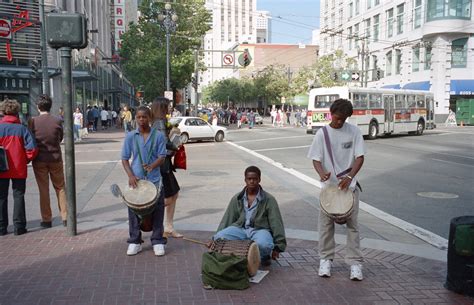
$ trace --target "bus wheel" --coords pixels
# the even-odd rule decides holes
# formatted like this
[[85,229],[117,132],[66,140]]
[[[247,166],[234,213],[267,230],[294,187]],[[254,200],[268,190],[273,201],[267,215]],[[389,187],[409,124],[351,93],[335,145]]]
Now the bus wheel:
[[425,125],[423,121],[421,119],[419,122],[418,120],[416,135],[422,135],[424,131],[425,127]]
[[377,138],[378,131],[377,124],[375,122],[371,122],[369,126],[368,139],[373,140]]

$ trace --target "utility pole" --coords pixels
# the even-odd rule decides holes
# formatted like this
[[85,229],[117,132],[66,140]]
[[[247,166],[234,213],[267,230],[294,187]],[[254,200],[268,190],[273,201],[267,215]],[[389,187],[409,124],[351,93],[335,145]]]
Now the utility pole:
[[198,92],[199,72],[199,49],[196,49],[195,52],[195,80],[193,84],[195,96],[195,108],[194,112],[196,117],[198,112],[199,96]]
[[48,66],[47,49],[45,20],[44,1],[45,0],[41,0],[40,7],[39,5],[40,12],[39,16],[41,25],[41,40],[40,44],[41,50],[41,59],[42,79],[42,90],[43,94],[50,96],[50,92],[49,75]]

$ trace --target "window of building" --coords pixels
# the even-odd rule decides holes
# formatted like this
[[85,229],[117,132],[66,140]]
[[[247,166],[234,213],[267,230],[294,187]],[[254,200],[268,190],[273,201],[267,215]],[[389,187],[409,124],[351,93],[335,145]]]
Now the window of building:
[[431,64],[432,48],[430,47],[425,47],[424,67],[425,70],[429,70],[431,68]]
[[331,28],[334,29],[335,27],[336,18],[335,17],[335,13],[332,13],[331,16]]
[[367,0],[367,9],[370,9],[372,4],[372,0]]
[[414,18],[414,28],[418,28],[421,26],[422,20],[422,0],[414,0],[414,14],[413,12]]
[[380,15],[375,15],[373,18],[373,41],[375,42],[379,40],[379,29]]
[[380,0],[375,0],[374,2],[374,6],[379,5],[380,4]]
[[354,47],[357,48],[359,44],[359,23],[358,23],[354,25]]
[[331,50],[334,50],[335,48],[335,35],[331,35],[330,37],[331,39],[330,44],[331,42]]
[[463,38],[455,40],[452,41],[451,52],[452,52],[451,57],[451,67],[454,68],[465,68],[467,65],[467,46],[468,38]]
[[339,22],[338,24],[340,28],[343,24],[343,11],[342,7],[339,11]]
[[427,21],[430,21],[440,19],[449,19],[453,18],[462,19],[471,19],[471,0],[427,0]]
[[403,20],[404,14],[404,4],[402,4],[397,6],[397,34],[402,34],[403,32],[403,28],[404,24]]
[[390,51],[386,53],[386,68],[385,73],[388,77],[389,76],[392,74],[392,51]]
[[401,71],[402,61],[402,51],[397,49],[395,53],[396,53],[396,58],[395,74],[399,75]]
[[349,15],[348,13],[349,18],[353,17],[353,2],[350,2],[349,5]]
[[355,0],[355,15],[358,15],[360,12],[360,0]]
[[394,17],[394,13],[393,9],[391,9],[386,11],[387,23],[387,37],[392,37],[393,35],[393,29]]
[[418,47],[414,47],[416,48],[413,48],[412,68],[412,71],[415,72],[419,71],[420,57],[420,48]]
[[376,55],[372,55],[372,80],[378,80],[380,78],[380,74],[377,73],[378,67],[378,57]]
[[370,19],[366,19],[365,22],[365,37],[368,38],[370,37],[371,21]]

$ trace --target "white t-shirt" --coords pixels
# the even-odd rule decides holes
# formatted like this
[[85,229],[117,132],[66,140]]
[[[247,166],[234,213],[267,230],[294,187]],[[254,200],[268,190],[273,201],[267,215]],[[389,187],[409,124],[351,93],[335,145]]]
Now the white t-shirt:
[[107,121],[108,117],[108,112],[106,110],[102,110],[100,113],[101,119],[103,121]]
[[82,124],[81,121],[83,117],[82,113],[75,112],[74,111],[73,116],[74,125],[80,125]]
[[[325,171],[331,172],[330,179],[324,182],[326,185],[331,184],[338,184],[339,182],[336,175],[352,167],[356,158],[365,155],[365,150],[364,141],[361,133],[358,127],[349,123],[345,122],[342,128],[338,129],[335,129],[327,125],[327,129],[331,145],[334,162],[334,169],[327,149],[322,128],[315,135],[311,146],[308,152],[307,157],[313,160],[320,161]],[[357,180],[356,180],[355,176],[350,185],[350,189],[355,189]]]

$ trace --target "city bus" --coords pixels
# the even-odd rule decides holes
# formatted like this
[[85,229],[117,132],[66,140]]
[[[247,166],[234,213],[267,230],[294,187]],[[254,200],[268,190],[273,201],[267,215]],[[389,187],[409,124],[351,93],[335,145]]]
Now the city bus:
[[307,133],[315,133],[320,128],[331,122],[330,107],[334,100],[341,98],[347,99],[351,101],[353,105],[353,115],[347,119],[347,122],[358,126],[364,136],[370,139],[374,139],[381,135],[386,135],[402,133],[407,133],[421,135],[428,126],[434,126],[433,121],[433,94],[428,91],[393,89],[357,88],[345,87],[334,87],[330,88],[315,88],[310,91],[307,116]]

